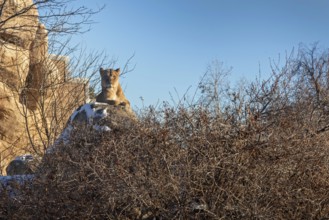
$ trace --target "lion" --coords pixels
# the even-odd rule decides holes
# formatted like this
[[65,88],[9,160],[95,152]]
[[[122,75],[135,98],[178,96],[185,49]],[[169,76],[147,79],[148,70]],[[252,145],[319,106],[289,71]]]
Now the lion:
[[130,103],[125,96],[119,82],[120,70],[120,68],[113,70],[115,69],[106,69],[100,68],[101,82],[102,90],[100,94],[96,96],[96,102],[100,102],[107,103],[111,105],[120,106],[124,106],[128,111],[130,108]]

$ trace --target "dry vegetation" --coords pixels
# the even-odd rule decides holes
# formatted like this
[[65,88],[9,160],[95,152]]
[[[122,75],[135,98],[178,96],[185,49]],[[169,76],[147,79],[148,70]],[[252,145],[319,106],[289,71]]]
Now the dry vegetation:
[[77,129],[73,140],[67,146],[60,146],[58,151],[45,157],[32,184],[20,187],[20,193],[12,199],[6,190],[1,192],[0,218],[53,219],[58,218],[87,219],[176,219],[329,219],[329,148],[327,131],[329,127],[328,91],[329,87],[328,54],[315,48],[301,48],[297,55],[288,58],[283,68],[274,68],[270,80],[246,84],[238,89],[224,89],[214,98],[211,80],[215,75],[219,80],[221,72],[209,72],[201,83],[201,99],[193,105],[173,107],[167,106],[156,110],[151,108],[141,113],[139,122],[132,126],[113,130],[108,133],[97,133],[93,129],[83,128]]

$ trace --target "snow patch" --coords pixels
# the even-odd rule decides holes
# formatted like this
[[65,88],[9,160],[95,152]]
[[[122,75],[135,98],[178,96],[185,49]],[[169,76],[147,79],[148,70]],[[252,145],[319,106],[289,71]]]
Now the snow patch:
[[111,129],[107,126],[94,125],[93,127],[96,131],[100,131],[105,132],[111,131]]
[[19,187],[17,187],[17,183],[19,186],[23,186],[25,184],[31,184],[35,176],[33,175],[16,175],[12,176],[0,176],[0,190],[6,190],[11,198],[14,198],[20,194]]
[[101,109],[102,111],[97,110],[94,115],[94,118],[97,117],[103,118],[107,116],[108,116],[107,109]]
[[[71,133],[74,128],[73,123],[75,122],[76,118],[80,114],[84,114],[82,118],[87,120],[87,121],[83,123],[87,123],[88,125],[92,125],[94,129],[101,132],[106,132],[111,131],[111,128],[105,125],[102,126],[97,124],[96,122],[108,116],[109,114],[107,111],[106,107],[109,105],[105,103],[95,102],[94,103],[90,103],[80,106],[77,110],[73,112],[69,119],[69,122],[67,126],[56,140],[54,144],[47,149],[46,153],[50,153],[54,151],[55,146],[61,143],[68,144],[69,142]],[[94,123],[94,119],[95,119],[95,123],[94,125],[92,124]]]
[[33,160],[33,156],[29,154],[24,154],[26,155],[18,156],[13,160],[17,160],[25,162],[32,161]]
[[92,104],[86,104],[78,108],[70,117],[70,122],[72,123],[77,115],[82,112],[85,112],[86,116],[87,120],[88,118],[88,123],[91,124],[94,118],[103,118],[107,116],[108,116],[107,109],[97,108],[95,106],[99,107],[100,106],[107,106],[107,104],[106,103],[102,103],[96,102]]

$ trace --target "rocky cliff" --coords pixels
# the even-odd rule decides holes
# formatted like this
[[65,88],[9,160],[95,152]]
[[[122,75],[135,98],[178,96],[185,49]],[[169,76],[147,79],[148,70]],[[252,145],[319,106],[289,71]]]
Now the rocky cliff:
[[0,18],[0,163],[0,170],[3,171],[10,161],[18,155],[29,153],[38,154],[42,154],[49,142],[51,142],[64,125],[68,117],[76,107],[84,103],[87,97],[86,96],[87,83],[82,80],[78,81],[67,78],[68,66],[68,59],[61,56],[53,55],[48,54],[48,34],[45,26],[39,21],[37,8],[33,4],[33,0],[0,0],[0,5],[3,6]]

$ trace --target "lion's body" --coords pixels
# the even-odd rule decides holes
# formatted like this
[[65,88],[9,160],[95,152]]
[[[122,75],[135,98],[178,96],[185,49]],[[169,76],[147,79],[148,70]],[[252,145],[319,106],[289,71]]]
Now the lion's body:
[[107,69],[105,70],[101,68],[100,71],[101,76],[101,80],[102,92],[96,97],[96,101],[99,102],[107,103],[111,105],[118,105],[125,106],[126,109],[130,109],[130,103],[125,96],[119,82],[120,69],[112,70],[114,69]]

